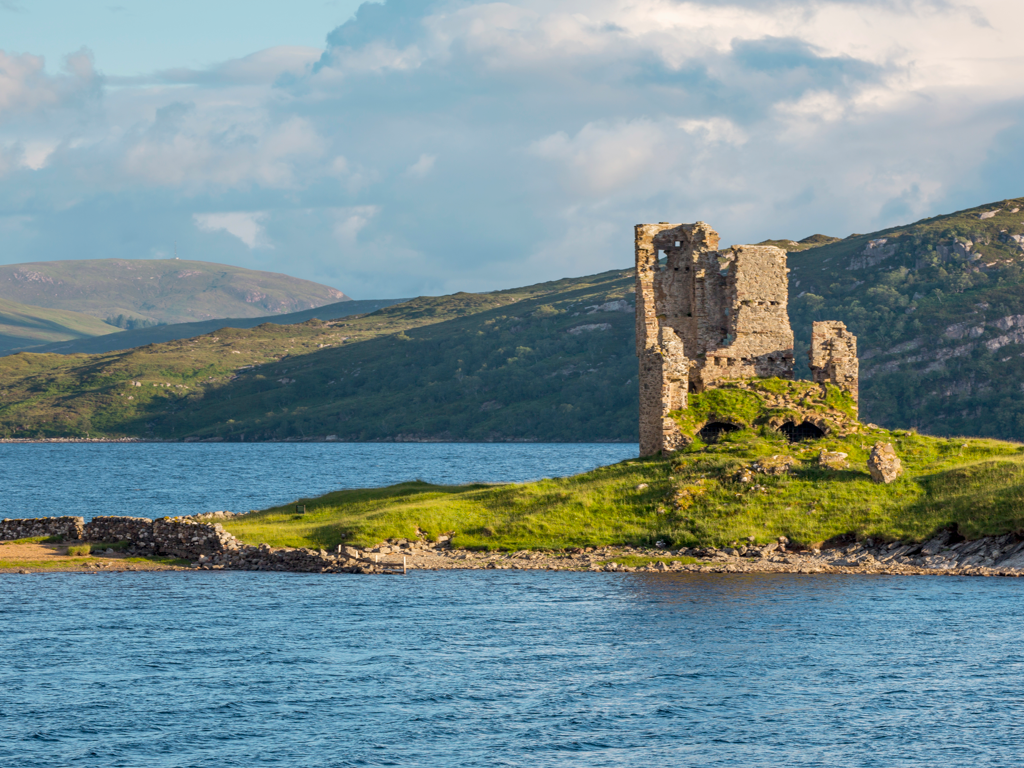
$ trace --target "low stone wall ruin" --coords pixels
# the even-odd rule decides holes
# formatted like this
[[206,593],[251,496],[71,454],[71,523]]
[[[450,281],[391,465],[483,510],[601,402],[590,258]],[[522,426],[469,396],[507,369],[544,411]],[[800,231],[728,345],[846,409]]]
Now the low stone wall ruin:
[[[0,541],[59,535],[65,539],[92,542],[131,542],[132,548],[142,554],[183,558],[209,568],[310,572],[370,572],[377,570],[366,561],[341,552],[334,554],[312,549],[273,549],[266,545],[254,546],[244,545],[217,523],[207,521],[218,517],[206,516],[151,519],[138,517],[101,516],[93,518],[87,525],[82,517],[59,517],[24,519],[7,519],[0,522]],[[222,513],[218,519],[227,518]]]
[[62,517],[26,518],[20,519],[5,519],[0,522],[0,540],[15,540],[45,536],[60,536],[66,539],[79,539],[83,537],[84,517]]
[[136,543],[146,542],[152,535],[153,521],[147,518],[135,517],[102,516],[93,518],[84,528],[83,540],[95,542],[118,542],[127,540]]

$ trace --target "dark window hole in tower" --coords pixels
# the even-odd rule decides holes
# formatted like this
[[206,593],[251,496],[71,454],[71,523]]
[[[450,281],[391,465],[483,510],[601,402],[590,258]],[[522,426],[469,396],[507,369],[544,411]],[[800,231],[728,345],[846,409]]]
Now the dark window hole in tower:
[[716,443],[723,434],[737,431],[741,428],[733,424],[722,422],[709,422],[699,430],[698,435],[702,441],[709,444]]
[[789,442],[795,442],[820,439],[826,436],[824,431],[812,423],[806,421],[796,425],[792,422],[786,422],[778,429],[788,438]]

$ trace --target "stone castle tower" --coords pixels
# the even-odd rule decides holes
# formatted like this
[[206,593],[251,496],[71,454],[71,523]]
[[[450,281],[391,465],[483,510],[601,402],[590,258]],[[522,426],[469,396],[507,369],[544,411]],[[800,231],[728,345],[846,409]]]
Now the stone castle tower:
[[[687,393],[709,390],[726,381],[759,377],[793,378],[793,336],[788,317],[788,271],[785,250],[771,246],[741,245],[719,252],[719,234],[705,224],[642,224],[635,227],[637,353],[640,360],[640,455],[678,449],[684,442],[676,423],[668,414],[687,407]],[[832,382],[857,397],[856,338],[839,322],[814,323],[810,364],[816,382]]]

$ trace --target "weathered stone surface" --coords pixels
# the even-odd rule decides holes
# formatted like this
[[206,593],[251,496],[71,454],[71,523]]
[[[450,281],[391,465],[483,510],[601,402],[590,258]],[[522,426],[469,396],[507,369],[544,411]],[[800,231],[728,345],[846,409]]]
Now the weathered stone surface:
[[[686,442],[670,412],[687,408],[687,392],[704,392],[725,382],[760,377],[793,378],[793,336],[788,317],[788,273],[785,250],[771,246],[741,245],[718,251],[719,234],[702,221],[694,224],[643,224],[635,226],[637,354],[640,360],[640,454],[645,455],[676,450]],[[836,363],[824,371],[822,381],[841,380],[856,393],[856,338],[844,330],[830,346],[834,346]],[[850,380],[848,354],[852,348],[853,374]]]
[[823,448],[820,452],[818,458],[818,465],[822,468],[834,470],[839,470],[848,469],[850,466],[848,459],[848,454],[844,452],[837,452],[829,451]]
[[812,327],[812,341],[810,353],[810,366],[814,382],[831,383],[850,394],[856,404],[859,396],[859,366],[856,347],[856,337],[847,330],[844,323],[837,321],[815,321]]
[[153,521],[147,518],[135,517],[99,516],[92,519],[84,528],[82,539],[97,542],[111,542],[130,541],[134,543],[149,542],[152,538]]
[[27,518],[5,519],[0,522],[0,540],[14,540],[44,536],[60,536],[65,539],[76,540],[81,538],[84,524],[84,517],[63,516],[62,517]]
[[872,478],[877,483],[891,483],[903,473],[901,463],[891,443],[878,442],[873,446],[868,463],[868,468]]

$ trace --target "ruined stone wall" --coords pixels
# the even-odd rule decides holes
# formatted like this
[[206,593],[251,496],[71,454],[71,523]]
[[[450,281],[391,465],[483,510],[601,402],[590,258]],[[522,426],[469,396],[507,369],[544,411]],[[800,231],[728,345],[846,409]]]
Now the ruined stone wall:
[[[640,360],[640,455],[678,449],[683,439],[669,413],[687,407],[687,391],[702,391],[723,381],[760,376],[793,377],[793,335],[788,322],[788,274],[785,251],[769,246],[738,246],[719,253],[719,235],[702,221],[695,224],[645,224],[635,227],[637,327],[637,353]],[[659,262],[659,253],[665,253],[665,264]]]
[[793,375],[793,336],[788,317],[788,273],[785,250],[770,246],[740,245],[715,255],[720,263],[718,293],[713,304],[717,329],[709,328],[703,339],[703,360],[694,378],[698,392],[712,388],[724,381],[760,377],[776,377],[791,379]]
[[859,365],[856,348],[856,337],[847,330],[844,323],[837,321],[815,321],[812,327],[812,341],[810,353],[810,366],[814,382],[831,383],[850,394],[856,404],[859,397]]
[[[692,225],[675,225],[667,223],[638,225],[635,229],[637,354],[640,359],[640,453],[644,455],[673,450],[681,446],[682,437],[674,420],[668,417],[669,412],[686,407],[693,361],[693,350],[698,349],[699,317],[706,313],[703,286],[699,288],[694,275],[704,272],[708,253],[713,253],[718,244],[718,234],[705,224],[699,222]],[[659,252],[666,254],[666,264],[659,264]]]
[[152,522],[149,518],[114,516],[97,516],[85,525],[82,540],[94,542],[111,542],[130,541],[137,544],[148,542],[152,539]]
[[59,517],[9,519],[0,520],[0,540],[14,540],[44,536],[60,536],[67,540],[76,540],[81,538],[84,525],[84,517],[63,516]]

